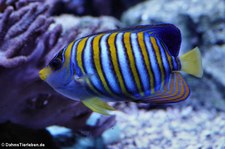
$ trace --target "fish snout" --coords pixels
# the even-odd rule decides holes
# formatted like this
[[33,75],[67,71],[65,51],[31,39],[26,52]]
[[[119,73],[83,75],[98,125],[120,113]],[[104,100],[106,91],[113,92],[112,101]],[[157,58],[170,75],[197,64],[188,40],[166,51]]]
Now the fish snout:
[[39,76],[41,80],[45,81],[48,76],[51,72],[50,68],[47,67],[42,69],[39,71]]

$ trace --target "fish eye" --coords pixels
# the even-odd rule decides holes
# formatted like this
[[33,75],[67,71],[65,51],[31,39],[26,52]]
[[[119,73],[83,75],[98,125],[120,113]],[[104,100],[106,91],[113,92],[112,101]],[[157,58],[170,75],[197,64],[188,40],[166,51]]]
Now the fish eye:
[[49,65],[53,70],[57,70],[61,68],[62,64],[62,60],[59,58],[57,57],[53,59],[49,64]]

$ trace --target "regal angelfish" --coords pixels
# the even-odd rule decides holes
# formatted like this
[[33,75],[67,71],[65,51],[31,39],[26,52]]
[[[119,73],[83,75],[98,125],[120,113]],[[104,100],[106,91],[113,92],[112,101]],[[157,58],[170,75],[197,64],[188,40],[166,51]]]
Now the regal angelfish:
[[114,110],[105,101],[128,101],[154,103],[168,103],[181,101],[187,99],[191,91],[179,72],[180,70],[200,78],[203,74],[201,60],[201,56],[198,48],[195,48],[182,56],[178,57],[181,41],[181,35],[178,28],[171,24],[161,24],[159,25],[146,25],[117,30],[103,32],[87,36],[72,42],[58,53],[45,68],[40,71],[40,78],[45,81],[58,92],[65,96],[74,100],[79,100],[92,110],[103,114],[107,114],[107,110]]

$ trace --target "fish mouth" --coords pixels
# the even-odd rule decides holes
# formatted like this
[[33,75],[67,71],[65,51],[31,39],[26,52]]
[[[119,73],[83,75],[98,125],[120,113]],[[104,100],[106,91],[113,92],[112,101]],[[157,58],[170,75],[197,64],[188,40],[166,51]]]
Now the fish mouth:
[[39,76],[41,80],[45,81],[51,72],[50,68],[47,67],[42,69],[39,71]]
[[42,70],[40,72],[39,70],[39,75],[40,79],[44,81],[45,79],[46,81],[47,76],[45,75],[44,74]]

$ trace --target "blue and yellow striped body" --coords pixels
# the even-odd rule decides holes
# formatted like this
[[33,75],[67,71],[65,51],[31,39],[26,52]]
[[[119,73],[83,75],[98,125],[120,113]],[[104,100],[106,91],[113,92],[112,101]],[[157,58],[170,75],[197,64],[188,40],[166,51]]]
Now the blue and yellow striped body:
[[145,25],[103,32],[87,36],[77,40],[71,43],[62,50],[50,61],[48,65],[39,72],[40,78],[49,84],[54,90],[71,99],[81,102],[92,110],[99,113],[106,114],[108,110],[115,110],[101,99],[108,101],[131,101],[148,103],[161,104],[177,102],[182,101],[188,98],[190,94],[190,88],[179,72],[183,71],[200,78],[203,74],[200,51],[197,47],[178,58],[181,42],[181,34],[179,29],[175,26],[171,24],[160,24],[158,25]]
[[88,90],[96,95],[101,96],[110,97],[114,99],[143,99],[153,94],[162,88],[165,83],[169,80],[172,71],[177,71],[181,69],[180,63],[179,59],[171,55],[165,44],[158,38],[154,36],[149,32],[145,32],[117,31],[119,32],[106,33],[102,33],[91,35],[73,42],[65,49],[65,53],[66,57],[70,57],[69,67],[70,67],[71,74],[75,74],[79,77],[86,76],[90,76],[85,79],[85,84]]

